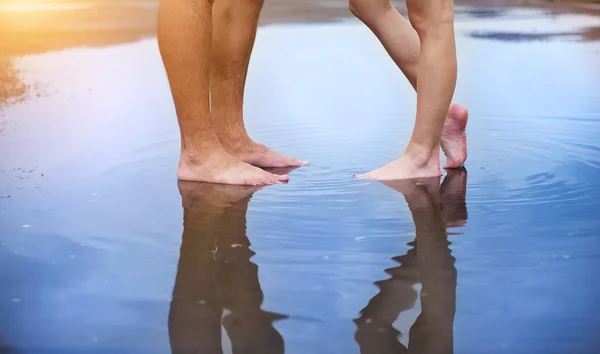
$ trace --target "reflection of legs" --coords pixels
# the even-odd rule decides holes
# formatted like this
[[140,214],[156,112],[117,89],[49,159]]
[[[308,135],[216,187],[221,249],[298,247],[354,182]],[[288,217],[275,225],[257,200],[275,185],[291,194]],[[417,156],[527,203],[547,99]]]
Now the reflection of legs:
[[258,25],[259,16],[263,5],[263,0],[220,0],[215,2],[213,10],[214,23],[213,44],[213,55],[211,64],[211,104],[215,129],[221,143],[228,152],[246,162],[256,166],[267,167],[299,166],[304,164],[294,159],[280,154],[252,141],[247,132],[243,120],[243,99],[247,73]]
[[216,288],[212,274],[214,267],[210,252],[199,254],[191,250],[185,250],[183,245],[177,277],[169,314],[169,334],[171,346],[173,353],[194,353],[221,354],[221,323],[222,311],[217,302]]
[[213,0],[162,0],[159,11],[158,26],[158,40],[160,51],[171,87],[181,133],[181,153],[177,177],[182,180],[202,181],[229,184],[241,184],[260,185],[273,184],[288,177],[278,177],[243,162],[228,153],[221,144],[214,130],[209,101],[210,59],[212,36],[212,14]]
[[180,257],[169,315],[169,335],[173,353],[196,353],[221,354],[221,322],[222,310],[218,303],[218,298],[214,275],[216,267],[212,252],[216,239],[216,234],[204,226],[209,225],[219,218],[220,211],[202,209],[193,199],[184,197],[184,230]]
[[355,320],[357,327],[355,338],[360,347],[361,354],[405,353],[406,349],[398,340],[399,333],[393,326],[394,322],[402,312],[413,307],[417,298],[417,294],[413,286],[418,283],[417,256],[417,249],[411,249],[403,256],[393,258],[402,264],[398,267],[386,270],[393,277],[383,281],[375,282],[380,287],[380,291],[361,312],[361,317]]
[[215,256],[218,264],[216,274],[219,281],[219,294],[222,307],[228,309],[232,312],[224,318],[223,324],[231,340],[233,353],[248,354],[273,354],[284,353],[284,346],[283,339],[273,325],[273,321],[284,317],[265,312],[260,308],[263,301],[263,294],[258,277],[258,266],[249,260],[255,254],[249,249],[250,243],[246,235],[246,221],[239,211],[246,210],[248,201],[232,206],[221,217],[221,230],[218,240]]
[[410,195],[405,195],[409,205],[419,205],[411,210],[417,233],[418,263],[419,277],[422,285],[421,296],[422,311],[412,328],[410,334],[409,352],[421,354],[448,354],[453,352],[453,324],[455,312],[457,274],[454,265],[455,260],[450,251],[440,205],[439,191],[430,192],[429,188],[422,186],[417,186]]
[[454,227],[461,227],[465,225],[468,215],[466,203],[467,171],[464,167],[460,169],[456,169],[448,170],[448,174],[441,186],[440,191],[442,203],[442,217],[447,228]]
[[456,311],[456,269],[454,265],[455,260],[451,254],[440,207],[436,201],[437,197],[423,195],[424,198],[429,198],[429,209],[411,210],[417,231],[419,274],[422,286],[421,293],[421,312],[410,332],[409,352],[423,354],[449,354],[453,352],[453,335],[454,315]]
[[[417,84],[417,115],[415,127],[411,139],[403,156],[398,160],[363,176],[367,178],[383,180],[439,176],[439,151],[443,130],[456,82],[456,55],[454,39],[453,12],[453,0],[411,0],[407,1],[411,22],[420,40],[420,48],[414,40],[414,34],[406,22],[391,6],[388,0],[354,0],[353,11],[371,26],[405,73],[411,73],[413,84]],[[384,18],[383,25],[378,26],[374,25],[379,17]],[[399,51],[407,49],[408,55],[398,55]],[[420,50],[420,56],[410,55],[418,50]],[[416,77],[414,68],[418,64]]]
[[248,259],[254,254],[246,247],[225,249],[225,254],[219,256],[219,263],[218,276],[220,281],[219,290],[223,307],[228,309],[232,312],[224,318],[223,324],[231,340],[233,353],[248,354],[284,354],[283,338],[273,325],[273,321],[286,317],[269,313],[262,310],[263,293],[258,280],[258,267]]
[[[217,275],[219,266],[214,257],[219,239],[233,228],[243,233],[245,229],[245,215],[248,199],[257,188],[190,182],[179,182],[178,186],[181,194],[184,213],[184,226],[181,251],[169,317],[169,334],[173,353],[221,353],[221,325],[222,309],[219,298],[218,289],[219,279]],[[230,225],[222,224],[222,218],[229,213]],[[231,210],[236,211],[232,217]],[[223,230],[223,226],[230,229]]]
[[[391,181],[384,183],[404,195],[413,217],[417,238],[415,244],[415,270],[422,285],[421,296],[422,311],[410,332],[409,352],[417,354],[449,354],[453,352],[453,324],[455,312],[457,274],[454,264],[455,260],[450,251],[446,230],[446,222],[458,225],[458,220],[466,221],[466,170],[449,171],[440,191],[439,178],[413,180]],[[451,210],[444,212],[442,208]]]

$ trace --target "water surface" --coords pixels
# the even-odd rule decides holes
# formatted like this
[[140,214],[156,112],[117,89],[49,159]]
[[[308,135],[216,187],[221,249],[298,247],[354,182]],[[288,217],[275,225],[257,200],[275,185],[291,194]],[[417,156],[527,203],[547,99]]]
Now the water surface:
[[356,22],[264,26],[260,31],[250,71],[245,112],[248,127],[255,139],[313,164],[290,172],[291,183],[259,189],[177,183],[175,176],[179,139],[174,110],[154,39],[103,48],[79,48],[22,57],[13,62],[27,83],[39,85],[25,102],[3,106],[0,118],[0,338],[6,353],[160,353],[196,351],[202,353],[353,353],[598,353],[600,278],[600,193],[597,186],[600,175],[600,42],[556,36],[543,41],[497,40],[472,33],[577,33],[600,23],[596,17],[515,11],[495,17],[465,16],[458,20],[459,81],[455,100],[470,108],[470,155],[465,169],[434,180],[387,185],[350,179],[351,174],[365,172],[399,156],[410,134],[415,110],[415,94],[369,31]]

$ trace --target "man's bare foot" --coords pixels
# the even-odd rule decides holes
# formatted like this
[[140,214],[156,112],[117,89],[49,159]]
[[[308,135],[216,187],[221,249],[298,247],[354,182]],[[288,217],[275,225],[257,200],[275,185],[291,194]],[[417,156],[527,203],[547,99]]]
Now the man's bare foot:
[[299,168],[300,167],[274,167],[270,168],[264,168],[264,170],[273,174],[278,175],[287,175],[291,173],[293,171]]
[[181,156],[177,173],[179,180],[188,181],[196,181],[225,184],[238,185],[250,185],[254,186],[278,184],[289,180],[287,175],[279,175],[273,174],[243,162],[228,153],[222,148],[216,148],[210,153],[206,153],[199,156],[193,156],[184,152]]
[[447,161],[443,168],[460,168],[466,160],[467,156],[467,149],[466,128],[468,120],[468,112],[466,108],[457,104],[452,104],[445,122],[441,140],[441,147],[447,157]]
[[249,137],[245,134],[241,134],[242,138],[232,138],[221,135],[219,139],[226,150],[228,152],[242,161],[254,166],[267,168],[272,167],[299,167],[308,165],[309,161],[300,161],[294,158],[286,156],[267,147],[261,144],[256,143]]
[[390,163],[385,166],[360,176],[355,176],[358,178],[382,181],[437,177],[441,176],[441,172],[439,164],[439,154],[430,154],[430,157],[424,159],[415,157],[407,153],[405,153],[402,157],[397,160]]

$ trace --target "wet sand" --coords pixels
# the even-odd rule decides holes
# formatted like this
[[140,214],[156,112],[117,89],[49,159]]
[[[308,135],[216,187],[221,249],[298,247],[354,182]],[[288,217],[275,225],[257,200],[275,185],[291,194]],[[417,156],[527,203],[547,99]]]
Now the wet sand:
[[[422,353],[596,354],[599,343],[600,221],[600,141],[600,43],[585,34],[600,23],[600,16],[522,7],[459,7],[456,24],[460,74],[455,99],[471,109],[467,169],[421,185],[381,184],[349,178],[398,157],[411,132],[415,111],[415,93],[367,29],[351,17],[331,20],[346,11],[341,5],[326,21],[268,21],[260,28],[248,80],[245,114],[253,138],[283,152],[312,162],[311,166],[291,171],[291,183],[257,190],[179,183],[175,179],[179,138],[174,109],[151,25],[145,31],[111,35],[87,42],[86,36],[28,43],[14,55],[6,82],[33,87],[23,100],[2,106],[0,119],[0,351],[28,354],[71,353],[169,353],[181,350],[300,354],[417,352]],[[88,33],[81,21],[74,32]],[[274,1],[265,12],[277,13]]]

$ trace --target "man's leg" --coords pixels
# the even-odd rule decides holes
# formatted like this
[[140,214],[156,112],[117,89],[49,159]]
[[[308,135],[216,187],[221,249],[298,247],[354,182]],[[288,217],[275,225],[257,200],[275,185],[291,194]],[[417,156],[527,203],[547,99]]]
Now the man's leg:
[[287,179],[287,175],[279,177],[247,164],[232,156],[222,147],[213,129],[209,101],[210,60],[212,36],[212,0],[162,0],[159,11],[158,26],[158,43],[170,84],[181,132],[181,155],[178,170],[178,178],[182,180],[201,181],[229,184],[238,184],[261,185],[277,183],[281,179]]
[[[419,35],[409,22],[393,7],[389,0],[349,0],[350,10],[364,23],[370,28],[380,41],[386,50],[416,90],[421,46]],[[448,113],[442,136],[441,146],[448,159],[445,168],[456,168],[461,166],[467,158],[466,137],[465,132],[468,116],[468,112],[462,105],[452,104]]]
[[214,126],[220,141],[224,148],[231,154],[252,165],[263,167],[273,167],[302,166],[308,164],[283,155],[253,141],[249,136],[245,128],[243,120],[243,103],[245,83],[251,55],[256,35],[259,17],[263,6],[263,0],[219,0],[214,3],[213,14],[213,49],[211,67],[211,103]]

